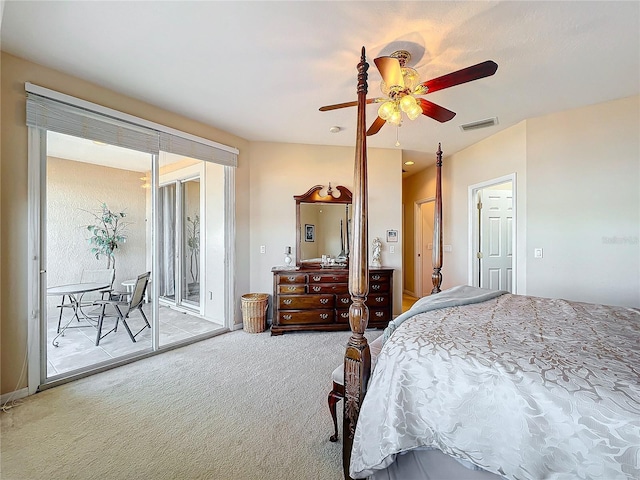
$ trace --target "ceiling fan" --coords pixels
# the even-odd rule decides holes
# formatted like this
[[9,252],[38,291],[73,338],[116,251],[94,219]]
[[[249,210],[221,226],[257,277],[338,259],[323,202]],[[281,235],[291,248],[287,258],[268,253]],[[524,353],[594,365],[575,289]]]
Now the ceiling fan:
[[[388,122],[399,127],[402,122],[402,113],[405,113],[412,121],[422,114],[443,123],[452,119],[456,113],[417,96],[426,94],[493,75],[497,71],[498,65],[494,62],[489,60],[421,83],[419,76],[416,70],[405,65],[411,58],[410,52],[403,50],[393,52],[390,56],[377,57],[374,62],[382,77],[381,88],[384,97],[367,99],[367,103],[381,103],[378,112],[378,116],[366,132],[367,136],[373,135],[379,132],[383,125]],[[328,111],[357,105],[356,101],[320,107],[319,111]]]

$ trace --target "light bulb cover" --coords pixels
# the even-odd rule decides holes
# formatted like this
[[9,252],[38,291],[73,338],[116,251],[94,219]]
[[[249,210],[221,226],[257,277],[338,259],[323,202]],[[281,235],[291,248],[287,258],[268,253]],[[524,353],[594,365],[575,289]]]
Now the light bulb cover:
[[407,116],[410,120],[414,120],[419,117],[422,112],[422,108],[418,105],[416,104],[406,111]]
[[392,114],[396,111],[396,106],[394,102],[390,101],[386,101],[379,107],[378,111],[378,115],[385,121],[389,119]]
[[390,116],[388,120],[387,121],[392,124],[395,125],[399,126],[401,124],[402,116],[400,111],[399,110],[395,110]]
[[410,67],[403,67],[402,72],[404,83],[404,87],[412,91],[419,83],[420,78],[418,72],[414,69]]
[[407,113],[411,110],[412,110],[415,105],[416,107],[416,100],[413,96],[406,94],[408,95],[405,95],[401,98],[399,103],[401,108],[403,112]]

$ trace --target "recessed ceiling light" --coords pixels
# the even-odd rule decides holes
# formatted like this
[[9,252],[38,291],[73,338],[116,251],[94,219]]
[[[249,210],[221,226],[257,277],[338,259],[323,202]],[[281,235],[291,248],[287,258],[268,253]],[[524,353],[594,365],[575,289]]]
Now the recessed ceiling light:
[[332,133],[337,133],[341,131],[341,127],[337,126],[333,126],[329,128],[329,131]]
[[409,166],[414,165],[414,162],[412,161],[408,161],[404,163],[405,165]]

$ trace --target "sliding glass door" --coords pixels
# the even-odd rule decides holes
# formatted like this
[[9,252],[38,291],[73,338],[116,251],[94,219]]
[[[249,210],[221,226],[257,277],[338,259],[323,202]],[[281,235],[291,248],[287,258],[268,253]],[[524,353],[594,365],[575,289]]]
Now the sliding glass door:
[[[233,323],[233,207],[233,169],[237,164],[236,149],[27,83],[27,124],[29,128],[29,233],[28,310],[35,312],[29,321],[29,392],[163,350],[167,347],[186,344],[227,331]],[[131,334],[112,303],[119,302]],[[139,281],[148,284],[145,291]]]

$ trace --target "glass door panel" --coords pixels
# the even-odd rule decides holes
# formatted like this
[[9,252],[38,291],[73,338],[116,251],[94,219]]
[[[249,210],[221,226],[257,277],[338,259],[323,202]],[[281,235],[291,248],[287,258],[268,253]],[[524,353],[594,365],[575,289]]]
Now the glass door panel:
[[176,253],[176,183],[164,185],[159,188],[158,214],[159,218],[159,232],[158,239],[160,256],[159,289],[159,293],[160,297],[173,303],[176,299],[175,257]]
[[[101,315],[101,301],[110,299],[109,290],[124,292],[132,290],[137,276],[151,271],[151,232],[147,221],[151,203],[150,175],[153,159],[152,155],[67,135],[47,132],[47,153],[44,183],[46,199],[44,229],[47,290],[46,311],[46,346],[41,353],[46,359],[46,382],[117,361],[123,357],[149,350],[152,346],[152,329],[147,327],[140,310],[133,312],[127,322],[133,333],[141,331],[134,343],[121,325],[98,341],[98,321]],[[112,305],[106,305],[101,334],[105,334],[116,326],[116,311]],[[151,325],[153,319],[151,304],[145,303],[141,309]]]
[[200,179],[197,178],[181,182],[182,198],[182,207],[183,229],[182,238],[183,242],[182,251],[183,257],[181,267],[182,278],[181,279],[182,287],[181,291],[182,305],[199,308],[200,304],[200,187]]
[[225,294],[224,281],[225,256],[224,233],[225,208],[224,191],[225,167],[219,165],[161,151],[159,161],[159,225],[158,257],[160,261],[161,283],[159,313],[159,339],[161,347],[195,338],[207,336],[224,328]]

